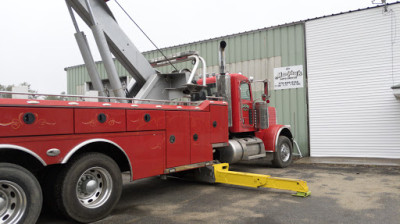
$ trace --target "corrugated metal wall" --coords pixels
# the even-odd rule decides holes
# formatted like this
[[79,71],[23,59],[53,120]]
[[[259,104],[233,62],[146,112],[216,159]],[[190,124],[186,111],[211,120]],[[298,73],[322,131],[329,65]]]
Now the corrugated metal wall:
[[[65,69],[67,73],[67,94],[71,94],[76,95],[76,94],[81,95],[83,94],[82,89],[84,85],[88,82],[92,82],[91,81],[86,68],[84,65],[81,65],[77,66],[69,67]],[[126,69],[117,61],[115,61],[115,66],[116,64],[117,71],[120,77],[125,77],[130,76]],[[107,79],[107,76],[104,65],[100,62],[97,62],[96,65],[97,69],[102,80]]]
[[399,38],[400,12],[400,4],[388,6],[389,11],[384,13],[382,7],[364,10],[306,22],[309,99],[310,138],[311,156],[371,157],[400,158],[400,101],[394,98],[391,86],[400,82],[400,42]]
[[[198,51],[201,56],[205,58],[207,65],[207,73],[218,73],[218,56],[219,42],[224,39],[227,43],[226,54],[227,71],[231,73],[241,73],[247,76],[252,76],[256,79],[262,79],[269,78],[272,82],[273,78],[273,69],[276,67],[283,67],[295,65],[302,65],[306,70],[305,61],[304,23],[296,23],[290,25],[258,30],[234,35],[217,38],[163,49],[164,54],[169,55],[179,52],[193,50]],[[278,122],[282,124],[288,124],[292,126],[292,130],[299,145],[303,155],[309,155],[308,144],[308,132],[307,109],[306,91],[307,87],[305,83],[304,88],[281,90],[273,90],[271,100],[271,106],[275,106],[277,110]],[[87,73],[84,67],[72,67],[67,69],[68,77],[68,93],[76,93],[76,87],[89,80]],[[158,51],[144,52],[147,59],[157,58],[161,56]],[[192,65],[188,62],[176,65],[178,69],[188,68],[191,69]],[[170,72],[174,70],[171,66],[159,69],[163,72]],[[127,73],[118,65],[120,75]],[[261,86],[256,87],[258,97]],[[100,73],[104,74],[104,67]],[[273,82],[271,86],[273,89]]]

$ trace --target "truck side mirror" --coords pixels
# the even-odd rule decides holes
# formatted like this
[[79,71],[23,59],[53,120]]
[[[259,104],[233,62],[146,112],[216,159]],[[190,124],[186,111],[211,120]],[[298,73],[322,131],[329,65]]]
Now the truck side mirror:
[[267,95],[266,94],[262,94],[262,99],[263,101],[267,101]]
[[262,95],[262,99],[263,101],[267,101],[268,104],[269,102],[270,95],[269,86],[269,81],[270,80],[266,79],[263,81],[264,85],[264,93]]

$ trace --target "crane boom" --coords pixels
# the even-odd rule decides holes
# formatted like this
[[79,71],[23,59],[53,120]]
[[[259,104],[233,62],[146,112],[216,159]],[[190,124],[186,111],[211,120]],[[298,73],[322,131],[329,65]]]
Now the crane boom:
[[[89,10],[85,0],[68,0],[67,2],[89,27],[96,25],[103,31],[111,52],[118,60],[135,80],[136,82],[134,88],[130,91],[130,95],[136,95],[141,89],[149,78],[156,73],[155,69],[151,66],[147,60],[128,37],[120,27],[105,1],[93,0],[88,0],[91,10]],[[94,18],[96,24],[93,24],[93,18]]]
[[[135,46],[117,23],[112,13],[104,0],[66,0],[77,33],[75,35],[91,79],[97,91],[101,94],[103,90],[99,76],[84,34],[80,31],[74,15],[71,9],[75,11],[92,30],[98,48],[113,91],[115,96],[121,98],[120,102],[123,102],[122,98],[131,97],[139,99],[175,100],[187,96],[192,92],[197,92],[205,87],[205,83],[199,85],[192,83],[199,61],[203,66],[203,78],[205,79],[206,64],[205,60],[196,53],[192,55],[185,55],[185,60],[188,59],[195,61],[193,71],[168,74],[158,74],[149,62]],[[112,57],[112,53],[135,80],[135,85],[125,93],[120,80]],[[170,59],[166,59],[171,64]]]

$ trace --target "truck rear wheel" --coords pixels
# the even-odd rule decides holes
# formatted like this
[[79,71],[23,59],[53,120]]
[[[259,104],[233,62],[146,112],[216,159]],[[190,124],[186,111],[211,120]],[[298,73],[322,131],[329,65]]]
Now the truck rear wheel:
[[276,151],[274,154],[273,165],[276,167],[282,168],[286,167],[290,165],[292,161],[292,143],[288,137],[284,136],[279,136]]
[[120,169],[114,160],[107,156],[99,153],[86,153],[72,160],[61,172],[56,183],[56,204],[59,211],[67,217],[77,222],[86,223],[97,221],[107,216],[118,202],[122,191],[122,179]]
[[41,188],[39,183],[33,174],[21,166],[7,163],[0,163],[0,223],[5,224],[20,223],[25,224],[32,223],[36,223],[41,211],[43,198]]

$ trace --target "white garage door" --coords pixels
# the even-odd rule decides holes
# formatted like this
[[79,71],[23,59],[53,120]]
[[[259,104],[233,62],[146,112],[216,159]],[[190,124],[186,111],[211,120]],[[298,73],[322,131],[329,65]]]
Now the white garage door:
[[389,12],[384,13],[382,7],[364,10],[313,20],[306,22],[306,40],[309,101],[310,141],[311,156],[370,157],[393,158],[400,158],[400,100],[395,99],[391,86],[400,83],[400,28],[400,4],[389,5]]

